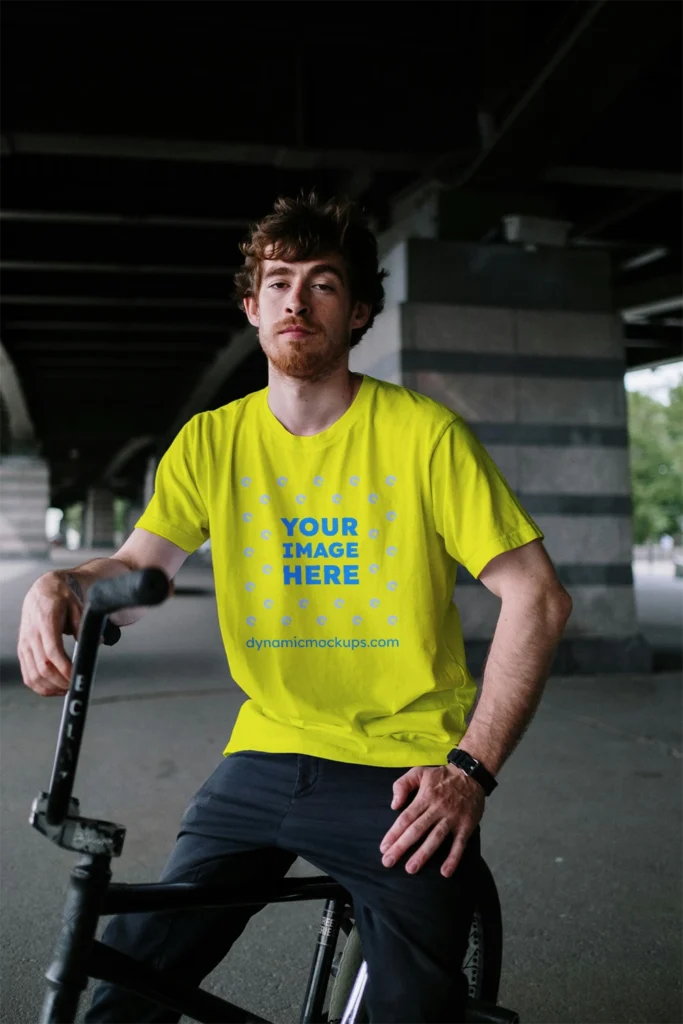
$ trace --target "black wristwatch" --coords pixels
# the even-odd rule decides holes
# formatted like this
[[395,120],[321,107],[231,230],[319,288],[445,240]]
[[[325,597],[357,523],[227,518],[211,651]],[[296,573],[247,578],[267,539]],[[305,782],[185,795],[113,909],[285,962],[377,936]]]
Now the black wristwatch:
[[448,762],[462,770],[480,784],[484,790],[486,797],[490,795],[498,784],[495,778],[479,761],[463,750],[455,748],[448,753],[447,758]]

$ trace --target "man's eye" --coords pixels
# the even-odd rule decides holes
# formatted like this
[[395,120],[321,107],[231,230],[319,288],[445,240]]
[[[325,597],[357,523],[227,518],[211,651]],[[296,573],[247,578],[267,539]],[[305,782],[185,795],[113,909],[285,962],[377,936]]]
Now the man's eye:
[[333,291],[333,287],[327,284],[320,283],[315,286],[317,287],[324,290]]
[[268,287],[279,289],[281,285],[282,286],[284,287],[286,282],[280,281],[278,282],[274,282]]

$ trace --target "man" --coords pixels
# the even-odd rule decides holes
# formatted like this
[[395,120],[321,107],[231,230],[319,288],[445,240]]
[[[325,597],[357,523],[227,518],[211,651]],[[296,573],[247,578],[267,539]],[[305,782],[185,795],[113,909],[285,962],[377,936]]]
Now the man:
[[[459,969],[467,943],[484,798],[533,715],[572,605],[542,545],[542,533],[522,508],[486,453],[458,414],[413,391],[349,372],[348,354],[382,309],[384,295],[375,239],[353,203],[281,199],[242,247],[246,262],[236,279],[238,297],[269,361],[269,387],[189,420],[160,462],[154,496],[131,536],[114,557],[41,577],[26,595],[18,650],[26,683],[43,695],[64,693],[71,669],[60,636],[77,625],[88,587],[97,579],[156,564],[174,577],[186,557],[210,536],[220,623],[234,679],[247,694],[220,765],[188,805],[164,881],[218,881],[286,873],[298,854],[339,880],[351,893],[369,974],[366,996],[371,1022],[461,1021],[467,989]],[[221,960],[254,912],[248,908],[125,916],[110,922],[104,941],[196,984]],[[476,689],[466,664],[458,611],[452,599],[458,561],[503,601],[478,705],[467,727]],[[88,1021],[172,1021],[178,1016],[105,984],[96,993]],[[123,626],[140,617],[140,609],[117,616]]]

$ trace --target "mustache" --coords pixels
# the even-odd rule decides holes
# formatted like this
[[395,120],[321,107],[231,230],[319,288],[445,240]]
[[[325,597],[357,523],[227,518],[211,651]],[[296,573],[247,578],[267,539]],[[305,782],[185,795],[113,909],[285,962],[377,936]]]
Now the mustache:
[[312,333],[316,330],[315,326],[307,322],[296,321],[292,319],[288,319],[277,324],[276,329],[276,333],[282,333],[288,330],[304,330]]

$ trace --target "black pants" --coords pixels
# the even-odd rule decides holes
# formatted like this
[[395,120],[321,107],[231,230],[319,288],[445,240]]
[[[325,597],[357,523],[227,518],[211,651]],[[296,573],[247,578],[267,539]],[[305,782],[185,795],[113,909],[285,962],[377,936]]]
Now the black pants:
[[[362,766],[295,754],[269,754],[247,750],[224,759],[195,796],[184,815],[178,839],[161,879],[167,882],[221,882],[284,876],[299,855],[332,877],[351,893],[368,972],[366,999],[372,1024],[461,1021],[468,988],[460,967],[464,957],[475,898],[474,876],[479,856],[479,830],[474,833],[458,868],[449,879],[439,873],[453,840],[451,836],[414,876],[405,871],[409,853],[390,869],[381,865],[380,841],[401,812],[390,809],[393,782],[408,769]],[[176,979],[197,985],[224,958],[258,907],[242,907],[120,915],[109,923],[102,941],[158,968],[171,971]],[[97,988],[86,1022],[176,1022],[179,1015],[106,982]]]

